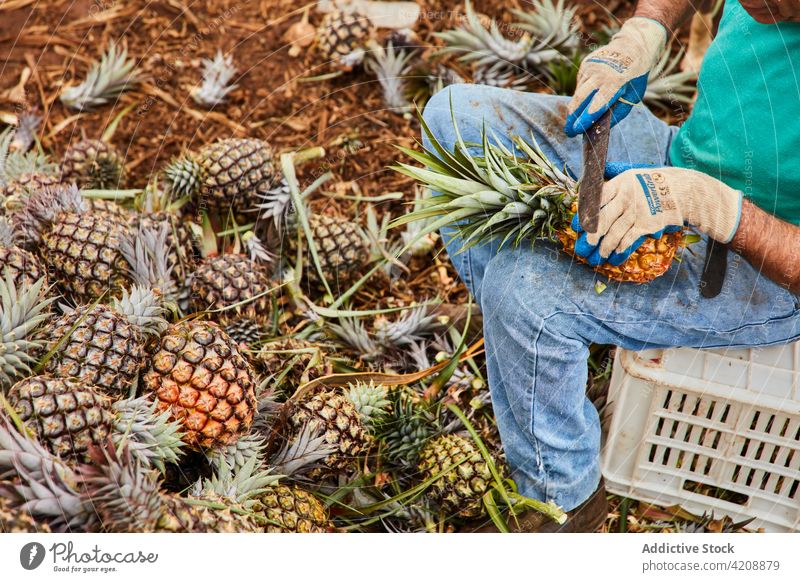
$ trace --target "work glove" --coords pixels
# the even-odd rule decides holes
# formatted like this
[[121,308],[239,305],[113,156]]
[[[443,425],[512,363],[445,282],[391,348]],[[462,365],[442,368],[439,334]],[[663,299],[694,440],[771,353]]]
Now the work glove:
[[613,107],[612,116],[612,127],[626,117],[634,105],[640,102],[645,95],[649,73],[655,67],[664,51],[668,37],[666,28],[657,21],[642,17],[633,17],[626,21],[618,33],[614,35],[609,43],[589,54],[582,63],[578,74],[576,91],[570,103],[565,128],[566,135],[573,137],[586,132],[608,109]]
[[727,243],[731,241],[738,227],[743,197],[742,193],[703,173],[688,169],[669,167],[658,168],[637,167],[627,170],[605,183],[602,191],[597,232],[593,233],[583,232],[576,214],[572,226],[579,234],[574,251],[594,266],[607,262],[613,265],[620,265],[638,248],[647,236],[659,237],[665,233],[677,231],[687,223],[716,241]]

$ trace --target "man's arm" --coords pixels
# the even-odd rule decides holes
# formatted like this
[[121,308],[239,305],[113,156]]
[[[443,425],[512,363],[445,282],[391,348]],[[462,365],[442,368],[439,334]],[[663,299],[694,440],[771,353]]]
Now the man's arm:
[[730,244],[731,248],[746,259],[751,265],[769,279],[795,293],[800,293],[800,227],[787,223],[769,214],[747,200],[744,200],[739,226]]
[[649,18],[660,23],[669,31],[674,31],[704,2],[695,2],[694,4],[689,0],[640,0],[637,5],[634,16]]

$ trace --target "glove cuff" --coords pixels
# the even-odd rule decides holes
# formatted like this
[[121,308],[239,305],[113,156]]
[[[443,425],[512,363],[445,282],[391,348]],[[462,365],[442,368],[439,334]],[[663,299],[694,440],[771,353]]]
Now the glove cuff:
[[623,25],[615,37],[623,37],[628,39],[640,47],[649,60],[650,68],[654,67],[662,55],[666,47],[669,36],[669,34],[665,26],[658,21],[645,17],[635,16],[628,19]]
[[[697,186],[693,193],[687,195],[689,204],[685,216],[688,223],[694,225],[700,230],[715,240],[722,243],[729,243],[733,238],[738,228],[741,217],[743,198],[743,193],[715,180],[716,185],[719,189],[717,194],[711,188],[703,189],[703,184],[699,183],[695,184],[687,183],[688,187]],[[698,193],[706,193],[701,201]],[[713,178],[703,177],[704,182]]]

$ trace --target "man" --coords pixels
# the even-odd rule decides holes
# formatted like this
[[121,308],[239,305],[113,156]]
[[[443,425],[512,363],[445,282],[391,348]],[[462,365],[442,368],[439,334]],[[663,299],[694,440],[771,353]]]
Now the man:
[[[641,236],[688,223],[705,236],[650,285],[616,284],[599,294],[593,290],[594,272],[545,244],[498,249],[497,243],[456,254],[461,245],[450,230],[443,233],[456,268],[483,311],[490,387],[504,448],[521,493],[541,500],[553,500],[569,512],[566,524],[560,528],[529,513],[519,523],[523,531],[594,531],[606,518],[606,500],[599,467],[600,426],[597,412],[585,396],[589,344],[612,344],[634,350],[656,347],[763,346],[788,342],[800,338],[800,190],[800,0],[727,0],[716,38],[707,53],[699,78],[699,96],[691,116],[680,129],[667,126],[639,104],[649,72],[663,53],[670,33],[690,14],[689,0],[641,0],[635,13],[607,45],[587,56],[582,65],[573,99],[467,85],[454,86],[436,95],[426,107],[425,118],[441,142],[451,148],[455,140],[450,114],[451,101],[464,139],[476,143],[484,123],[510,147],[510,136],[534,134],[547,156],[579,177],[581,173],[581,135],[610,107],[614,113],[609,158],[618,175],[604,185],[598,233],[581,235],[577,250],[592,263],[620,262],[632,252]],[[730,245],[729,265],[722,293],[712,300],[700,297],[699,282],[705,254],[706,236]]]

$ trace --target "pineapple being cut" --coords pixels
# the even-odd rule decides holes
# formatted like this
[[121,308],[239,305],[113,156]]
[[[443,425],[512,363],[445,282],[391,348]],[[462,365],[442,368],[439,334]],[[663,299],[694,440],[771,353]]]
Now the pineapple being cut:
[[[455,127],[458,138],[452,153],[439,142],[422,119],[423,129],[433,144],[433,151],[424,148],[420,151],[403,148],[399,149],[428,168],[399,164],[396,170],[417,180],[438,194],[424,201],[420,208],[395,221],[394,226],[436,217],[424,232],[432,232],[443,227],[451,227],[456,230],[465,248],[491,240],[500,240],[502,245],[510,244],[517,246],[526,240],[546,239],[559,241],[565,251],[581,262],[586,261],[573,253],[578,234],[569,226],[577,209],[577,182],[556,168],[544,155],[533,137],[530,144],[517,135],[513,138],[518,154],[497,143],[490,143],[488,130],[482,130],[483,156],[473,155]],[[616,281],[646,283],[667,272],[682,242],[682,234],[676,231],[657,238],[648,237],[627,261],[618,266],[606,264],[595,267],[596,271]]]

